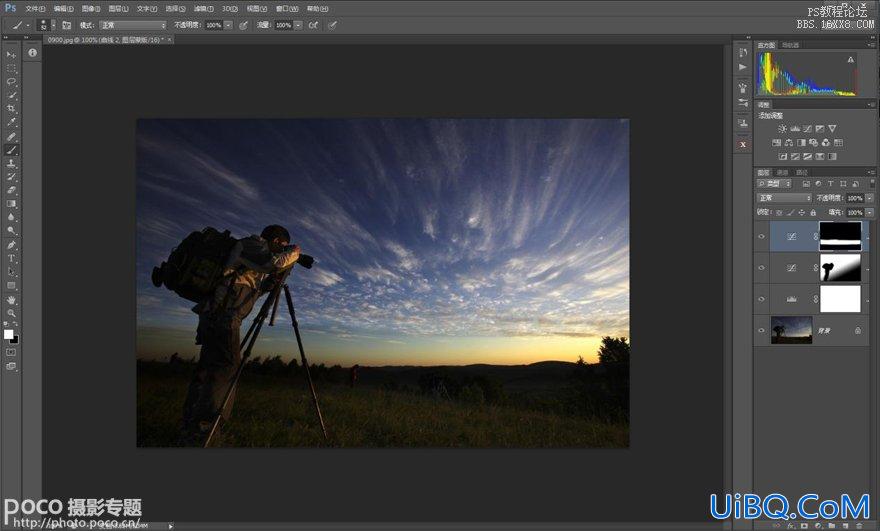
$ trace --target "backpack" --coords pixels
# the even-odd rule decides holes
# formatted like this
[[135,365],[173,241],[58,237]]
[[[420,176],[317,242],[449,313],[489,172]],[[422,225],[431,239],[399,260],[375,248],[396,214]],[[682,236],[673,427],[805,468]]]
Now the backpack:
[[157,287],[164,286],[184,298],[193,302],[199,303],[212,294],[224,278],[223,273],[231,250],[238,240],[230,235],[228,230],[221,232],[211,227],[207,227],[201,231],[192,232],[176,247],[171,252],[167,260],[152,270],[152,282]]

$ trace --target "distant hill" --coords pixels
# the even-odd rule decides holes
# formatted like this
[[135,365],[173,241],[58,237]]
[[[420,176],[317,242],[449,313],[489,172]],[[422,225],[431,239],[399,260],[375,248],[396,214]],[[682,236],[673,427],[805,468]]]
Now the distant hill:
[[544,361],[526,365],[501,365],[477,364],[458,366],[389,366],[369,367],[361,366],[359,372],[359,382],[372,385],[380,385],[387,382],[394,382],[400,385],[417,386],[419,378],[423,375],[433,373],[441,373],[460,380],[469,377],[486,376],[501,382],[509,390],[526,389],[540,387],[551,387],[557,384],[561,384],[569,378],[576,365],[575,363],[560,361]]
[[[419,381],[422,376],[430,374],[442,375],[456,381],[461,382],[479,377],[486,377],[503,385],[505,390],[514,392],[557,389],[569,383],[577,364],[563,361],[543,361],[525,365],[496,365],[486,364],[423,366],[359,366],[358,381],[359,385],[378,386],[388,384],[398,387],[406,386],[415,389],[419,389]],[[139,370],[164,370],[163,367],[174,367],[177,372],[190,372],[194,359],[178,360],[174,362],[139,360]],[[338,383],[348,382],[348,367],[321,367],[319,371],[313,367],[313,377],[321,378],[321,371],[328,371],[323,376]],[[283,371],[287,370],[283,362],[279,364]],[[273,364],[272,372],[278,370]]]

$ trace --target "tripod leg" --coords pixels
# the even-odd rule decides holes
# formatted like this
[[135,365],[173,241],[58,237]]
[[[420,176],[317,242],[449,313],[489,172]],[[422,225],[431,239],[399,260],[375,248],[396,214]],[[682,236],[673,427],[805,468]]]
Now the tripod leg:
[[285,297],[295,334],[303,366],[304,367],[313,402],[322,430],[325,440],[329,438],[322,415],[314,385],[310,374],[309,365],[307,361],[302,343],[291,295],[288,286],[284,284],[284,289]]
[[255,329],[257,325],[257,317],[252,322],[249,328],[241,342],[239,348],[244,349],[246,344],[247,344],[251,335]]
[[247,347],[242,354],[241,359],[235,372],[233,378],[226,391],[222,402],[216,413],[212,426],[203,446],[205,448],[209,447],[218,429],[223,412],[227,407],[243,371],[243,369],[251,353],[257,338],[274,300],[278,298],[280,294],[280,287],[270,293],[248,331],[241,345],[242,347],[247,342]]
[[279,306],[280,296],[276,296],[275,299],[272,309],[271,315],[269,319],[269,326],[274,326],[276,316],[278,307]]

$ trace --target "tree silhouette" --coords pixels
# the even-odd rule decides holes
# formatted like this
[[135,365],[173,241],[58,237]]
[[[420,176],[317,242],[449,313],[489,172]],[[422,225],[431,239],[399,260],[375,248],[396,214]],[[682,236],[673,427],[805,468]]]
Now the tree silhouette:
[[776,335],[777,339],[784,335],[785,331],[785,326],[781,325],[777,325],[772,328],[773,331]]
[[629,383],[631,348],[628,338],[604,336],[598,350],[599,364],[589,364],[580,356],[572,373],[572,397],[571,407],[580,414],[592,417],[616,420],[629,419]]
[[626,337],[614,338],[616,337],[604,336],[598,352],[600,364],[629,364],[630,358],[630,345]]
[[265,374],[283,374],[287,366],[278,354],[276,356],[269,358],[267,357],[263,362],[261,366],[261,371]]

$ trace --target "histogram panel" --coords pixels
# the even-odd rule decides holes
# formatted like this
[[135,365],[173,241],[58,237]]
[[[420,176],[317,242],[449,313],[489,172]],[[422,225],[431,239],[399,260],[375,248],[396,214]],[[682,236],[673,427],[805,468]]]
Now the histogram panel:
[[795,52],[761,51],[756,58],[756,87],[759,96],[839,96],[844,97],[857,96],[858,69],[855,54],[843,52]]

